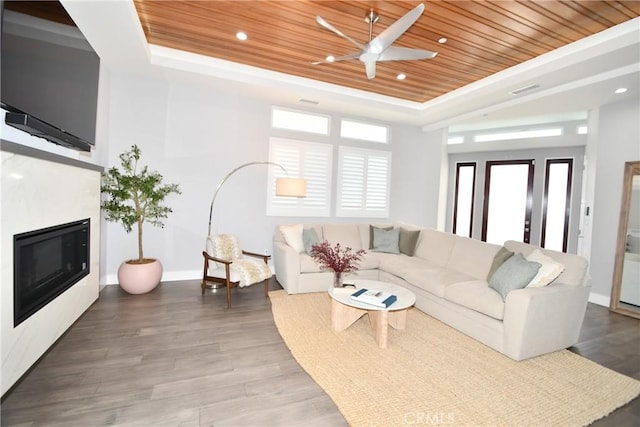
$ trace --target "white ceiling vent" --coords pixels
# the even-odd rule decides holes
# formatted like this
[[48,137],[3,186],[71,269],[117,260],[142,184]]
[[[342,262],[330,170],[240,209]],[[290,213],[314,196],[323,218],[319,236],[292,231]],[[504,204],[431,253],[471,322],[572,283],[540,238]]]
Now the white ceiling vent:
[[510,93],[515,96],[515,95],[519,95],[525,92],[527,92],[540,87],[538,84],[533,84],[528,86],[527,86],[511,91]]

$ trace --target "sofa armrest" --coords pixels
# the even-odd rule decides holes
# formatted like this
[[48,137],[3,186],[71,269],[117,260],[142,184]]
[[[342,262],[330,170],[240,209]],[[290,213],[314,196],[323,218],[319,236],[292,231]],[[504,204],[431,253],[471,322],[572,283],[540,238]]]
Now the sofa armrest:
[[276,279],[285,290],[290,294],[298,293],[298,284],[300,276],[300,254],[296,252],[293,248],[284,242],[274,241],[274,262]]
[[504,330],[503,353],[516,360],[521,360],[547,353],[567,348],[575,344],[578,340],[587,305],[590,290],[590,286],[579,286],[555,284],[550,286],[539,288],[528,288],[511,291],[507,296],[503,321]]

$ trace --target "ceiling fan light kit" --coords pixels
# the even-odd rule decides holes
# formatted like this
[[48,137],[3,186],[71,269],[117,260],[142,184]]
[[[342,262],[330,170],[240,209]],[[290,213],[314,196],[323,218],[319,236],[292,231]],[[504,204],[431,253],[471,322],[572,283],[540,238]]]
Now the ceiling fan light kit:
[[348,41],[360,49],[359,52],[336,57],[332,61],[328,60],[313,62],[312,65],[335,62],[353,59],[358,59],[364,63],[368,80],[375,78],[376,70],[376,63],[380,61],[413,60],[431,59],[436,56],[436,52],[419,49],[390,46],[414,24],[424,11],[424,4],[420,4],[399,19],[374,38],[372,32],[374,23],[379,20],[378,14],[372,10],[365,16],[365,20],[369,25],[369,41],[363,45],[340,31],[321,17],[317,15],[316,20],[318,24]]

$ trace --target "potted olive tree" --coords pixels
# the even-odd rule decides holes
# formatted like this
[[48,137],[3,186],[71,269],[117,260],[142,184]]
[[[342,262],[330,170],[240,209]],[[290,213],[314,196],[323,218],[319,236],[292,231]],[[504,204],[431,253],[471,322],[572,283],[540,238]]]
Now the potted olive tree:
[[138,166],[142,151],[134,144],[130,150],[120,154],[121,168],[112,167],[104,173],[101,188],[102,194],[106,196],[101,203],[101,208],[105,211],[107,221],[121,223],[128,234],[135,227],[137,231],[138,251],[138,258],[128,260],[122,263],[118,270],[118,278],[120,286],[126,291],[133,294],[141,294],[153,290],[160,282],[162,275],[162,265],[159,260],[151,258],[145,258],[143,252],[143,223],[147,222],[155,226],[164,227],[163,221],[172,210],[164,204],[166,197],[172,193],[181,194],[178,184],[163,184],[163,176],[156,171],[149,171],[148,166]]

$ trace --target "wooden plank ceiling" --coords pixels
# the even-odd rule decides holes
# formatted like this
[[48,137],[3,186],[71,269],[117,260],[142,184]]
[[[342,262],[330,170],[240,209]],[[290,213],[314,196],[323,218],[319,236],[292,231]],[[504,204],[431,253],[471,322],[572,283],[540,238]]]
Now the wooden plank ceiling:
[[[363,64],[357,59],[329,64],[311,65],[329,55],[339,56],[358,51],[357,47],[317,24],[314,17],[320,16],[347,35],[362,43],[369,41],[369,28],[364,18],[372,8],[381,17],[372,30],[374,37],[419,3],[414,1],[175,1],[134,0],[141,23],[149,43],[164,46],[298,76],[412,101],[424,102],[510,67],[640,15],[640,1],[425,1],[425,11],[418,20],[394,45],[429,50],[439,52],[435,58],[423,60],[378,62],[376,79],[367,80]],[[234,37],[239,30],[249,35],[243,43]],[[399,72],[408,77],[402,81],[395,79]],[[437,43],[442,36],[449,41],[445,44]]]
[[[640,1],[453,1],[425,0],[425,12],[393,45],[439,52],[435,58],[416,61],[400,61],[378,62],[376,77],[372,81],[366,78],[363,64],[357,59],[329,64],[311,65],[329,55],[340,56],[358,51],[357,47],[317,24],[314,17],[320,16],[347,35],[362,43],[369,41],[369,27],[363,18],[373,9],[380,17],[373,29],[374,37],[421,2],[418,1],[331,1],[319,0],[297,1],[193,1],[133,0],[148,43],[182,50],[275,71],[412,101],[424,102],[550,51],[633,18],[640,16]],[[248,40],[241,42],[234,36],[239,30],[248,34]],[[408,77],[402,81],[395,79],[399,72]],[[446,44],[437,43],[442,36],[448,40]]]

